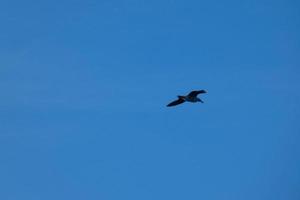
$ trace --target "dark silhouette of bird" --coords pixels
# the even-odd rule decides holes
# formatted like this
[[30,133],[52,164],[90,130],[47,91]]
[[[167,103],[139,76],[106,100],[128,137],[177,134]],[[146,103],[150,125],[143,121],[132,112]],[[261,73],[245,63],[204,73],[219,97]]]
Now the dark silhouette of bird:
[[167,105],[169,107],[178,105],[183,103],[187,101],[187,102],[191,102],[194,103],[199,102],[204,103],[201,99],[197,97],[197,95],[205,93],[208,93],[204,90],[196,90],[191,92],[187,95],[185,96],[182,96],[178,95],[178,99],[172,102]]

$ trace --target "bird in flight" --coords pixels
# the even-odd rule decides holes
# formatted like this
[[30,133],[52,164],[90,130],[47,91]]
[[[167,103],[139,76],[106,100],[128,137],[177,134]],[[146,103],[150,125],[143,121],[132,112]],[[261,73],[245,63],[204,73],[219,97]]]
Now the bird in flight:
[[168,107],[175,106],[182,103],[187,102],[185,101],[194,103],[199,102],[204,103],[201,99],[197,97],[198,94],[202,94],[207,92],[204,90],[196,90],[191,92],[188,95],[184,96],[182,96],[178,95],[178,99],[172,102],[167,105]]

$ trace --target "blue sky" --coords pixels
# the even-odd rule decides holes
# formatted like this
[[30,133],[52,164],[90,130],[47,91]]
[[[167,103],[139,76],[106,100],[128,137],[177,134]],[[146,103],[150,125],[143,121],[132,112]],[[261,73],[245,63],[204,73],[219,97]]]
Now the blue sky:
[[[93,1],[71,0],[49,1],[28,1],[13,0],[0,2],[0,88],[1,92],[0,105],[0,199],[11,200],[95,199],[108,200],[163,200],[167,199],[180,200],[184,199],[229,200],[300,200],[300,105],[300,67],[300,2],[292,0],[267,0],[241,1],[234,0],[188,1],[171,0],[165,1],[111,0]],[[181,94],[185,94],[194,89],[204,89],[209,92],[202,97],[204,104],[185,104],[169,109],[165,105]]]

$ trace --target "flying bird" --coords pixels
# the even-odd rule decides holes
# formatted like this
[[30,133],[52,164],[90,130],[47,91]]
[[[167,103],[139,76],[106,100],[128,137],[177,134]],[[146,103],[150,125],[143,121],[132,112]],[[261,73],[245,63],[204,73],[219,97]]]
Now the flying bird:
[[172,102],[167,105],[169,107],[178,105],[183,103],[187,101],[187,102],[191,102],[194,103],[199,102],[204,103],[201,99],[197,97],[198,94],[202,94],[207,92],[204,90],[196,90],[191,92],[188,95],[184,96],[182,96],[178,95],[178,99]]

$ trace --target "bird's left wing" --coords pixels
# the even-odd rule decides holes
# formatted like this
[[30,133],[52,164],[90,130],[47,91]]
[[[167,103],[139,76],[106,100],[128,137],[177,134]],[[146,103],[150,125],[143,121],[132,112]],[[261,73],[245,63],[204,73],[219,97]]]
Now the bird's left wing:
[[175,106],[184,102],[186,102],[182,99],[178,99],[172,102],[167,105],[168,107]]

